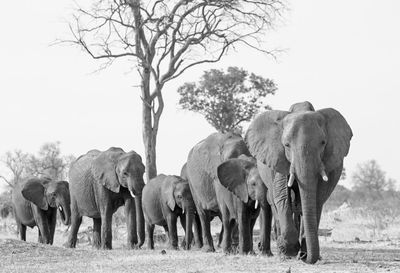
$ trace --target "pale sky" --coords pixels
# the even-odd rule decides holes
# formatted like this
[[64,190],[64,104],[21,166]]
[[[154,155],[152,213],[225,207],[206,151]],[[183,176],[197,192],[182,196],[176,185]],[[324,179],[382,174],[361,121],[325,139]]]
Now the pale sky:
[[[353,130],[350,152],[345,161],[348,179],[358,163],[375,158],[388,176],[397,180],[400,187],[400,174],[396,170],[400,149],[396,143],[400,138],[400,115],[398,110],[400,85],[400,1],[394,0],[335,0],[290,1],[290,10],[285,16],[285,23],[267,36],[271,49],[278,47],[288,49],[276,61],[250,49],[232,52],[217,64],[199,67],[188,72],[181,77],[165,87],[164,94],[166,106],[161,120],[157,148],[159,173],[178,174],[191,147],[214,131],[202,116],[179,109],[176,88],[187,81],[197,81],[205,69],[238,66],[255,73],[275,80],[279,88],[275,96],[269,98],[269,104],[275,109],[287,110],[292,103],[308,100],[317,108],[333,107],[342,113]],[[56,38],[68,38],[70,34],[66,20],[72,13],[73,0],[3,1],[0,19],[0,133],[0,154],[16,149],[35,153],[43,143],[50,141],[61,141],[62,154],[73,154],[78,156],[94,148],[104,150],[111,146],[121,147],[127,151],[134,150],[143,155],[143,146],[141,132],[141,107],[136,73],[125,63],[120,63],[102,72],[94,73],[99,63],[91,59],[78,48],[67,46],[49,46]],[[0,173],[8,173],[0,166]],[[349,186],[350,178],[344,184]]]

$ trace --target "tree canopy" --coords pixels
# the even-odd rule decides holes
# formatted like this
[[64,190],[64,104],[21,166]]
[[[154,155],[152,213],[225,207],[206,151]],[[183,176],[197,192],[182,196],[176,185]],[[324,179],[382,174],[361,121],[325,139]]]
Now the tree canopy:
[[198,84],[194,83],[186,83],[177,90],[180,95],[179,105],[184,109],[199,113],[219,132],[225,132],[242,131],[242,123],[251,120],[258,111],[272,109],[265,103],[265,97],[269,94],[275,94],[277,87],[273,80],[261,77],[237,67],[228,67],[226,73],[222,70],[213,69],[205,71]]

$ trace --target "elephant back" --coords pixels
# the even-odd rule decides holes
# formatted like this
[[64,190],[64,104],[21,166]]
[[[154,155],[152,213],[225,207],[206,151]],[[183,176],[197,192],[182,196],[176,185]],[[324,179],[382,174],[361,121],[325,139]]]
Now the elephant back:
[[83,215],[91,217],[98,217],[98,210],[96,205],[96,201],[94,193],[94,187],[95,181],[92,172],[92,163],[97,157],[101,152],[97,150],[91,150],[86,154],[79,157],[71,166],[69,173],[69,180],[71,200],[73,200],[76,202],[80,212]]
[[24,198],[21,191],[27,180],[23,180],[16,184],[12,192],[12,200],[15,217],[22,223],[27,226],[28,226],[32,227],[36,225],[33,215],[30,201]]
[[[194,146],[189,154],[187,163],[186,170],[191,191],[196,203],[200,205],[203,209],[209,210],[218,211],[218,205],[215,185],[219,182],[217,174],[217,169],[220,164],[231,158],[235,158],[242,154],[249,155],[249,152],[244,141],[241,136],[235,134],[229,133],[224,134],[220,133],[213,133],[205,139]],[[226,189],[217,189],[221,191]]]

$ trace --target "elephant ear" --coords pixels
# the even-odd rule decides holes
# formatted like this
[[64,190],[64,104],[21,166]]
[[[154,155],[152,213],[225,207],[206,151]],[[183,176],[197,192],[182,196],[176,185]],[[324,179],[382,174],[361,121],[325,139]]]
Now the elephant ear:
[[331,108],[327,108],[316,111],[324,117],[325,121],[325,125],[327,136],[327,142],[323,159],[326,171],[331,171],[342,165],[343,159],[348,153],[350,145],[350,141],[353,135],[351,129],[349,125],[345,119],[339,112]]
[[41,209],[44,210],[48,210],[48,205],[45,194],[45,187],[44,187],[39,179],[29,179],[25,184],[21,191],[23,197],[37,206]]
[[218,166],[217,171],[218,177],[221,184],[240,199],[242,202],[247,203],[249,198],[246,179],[247,175],[246,170],[246,166],[250,163],[244,160],[235,158],[236,159],[230,159],[224,162]]
[[111,148],[106,151],[99,154],[95,159],[92,164],[92,172],[95,180],[102,184],[105,187],[113,192],[118,193],[120,189],[120,184],[116,172],[116,166],[120,157],[124,154],[124,150],[117,148]]
[[164,191],[166,199],[166,202],[171,211],[174,211],[176,203],[175,200],[174,195],[174,191],[176,182],[172,177],[168,177],[165,182],[165,186]]
[[282,144],[281,139],[283,130],[282,121],[290,112],[285,111],[271,110],[273,111],[268,111],[257,116],[250,125],[245,137],[245,140],[252,155],[259,161],[271,168],[283,174],[287,174],[290,165],[286,158],[284,146]]

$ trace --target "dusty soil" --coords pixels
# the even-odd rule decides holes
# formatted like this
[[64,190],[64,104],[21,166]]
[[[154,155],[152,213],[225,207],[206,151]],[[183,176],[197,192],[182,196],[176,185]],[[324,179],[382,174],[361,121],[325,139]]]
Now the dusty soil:
[[324,258],[315,265],[308,265],[295,259],[287,260],[281,260],[278,256],[268,257],[257,255],[242,256],[238,255],[225,255],[218,249],[216,253],[204,253],[200,251],[166,250],[166,254],[162,254],[163,246],[159,244],[154,251],[145,249],[135,250],[126,250],[123,246],[109,251],[94,250],[87,244],[80,245],[77,249],[67,249],[60,246],[49,246],[31,242],[23,242],[16,239],[0,239],[0,272],[111,272],[115,273],[120,272],[262,272],[385,272],[400,272],[400,243],[385,242],[372,244],[358,243],[339,244],[331,242],[322,242],[321,253]]
[[[125,249],[126,230],[123,226],[119,228],[113,228],[113,250],[103,251],[92,249],[90,244],[91,234],[90,230],[91,220],[80,228],[79,243],[76,249],[67,249],[62,246],[67,239],[68,233],[65,226],[59,226],[56,231],[54,246],[41,245],[37,243],[37,228],[27,230],[27,242],[19,241],[16,232],[15,221],[9,219],[5,222],[0,220],[0,273],[7,272],[32,272],[36,273],[45,272],[109,272],[115,273],[124,272],[219,272],[276,272],[280,273],[345,272],[400,272],[400,239],[367,242],[363,241],[343,243],[336,242],[328,237],[320,237],[322,259],[316,265],[308,265],[296,259],[283,260],[277,255],[276,242],[272,242],[274,257],[260,256],[256,250],[256,255],[224,255],[219,248],[216,253],[206,253],[196,250],[187,251],[181,250],[176,251],[167,249],[162,239],[164,235],[162,229],[157,229],[158,239],[155,250],[147,250],[145,246],[138,250],[131,250]],[[219,224],[213,228],[215,234],[219,230]],[[162,254],[162,250],[166,250],[166,254]],[[179,235],[183,235],[181,229]]]

